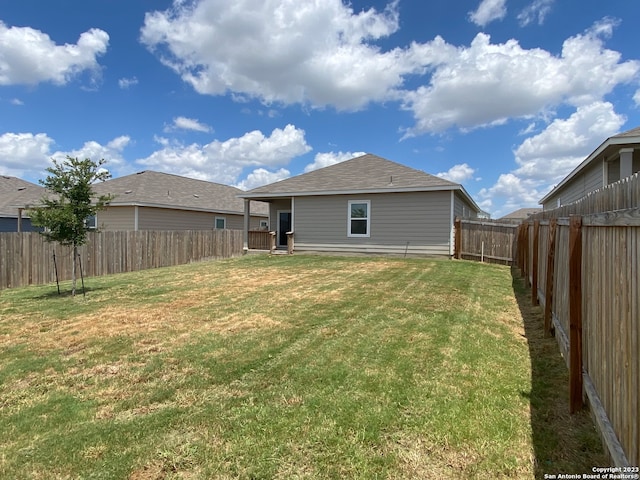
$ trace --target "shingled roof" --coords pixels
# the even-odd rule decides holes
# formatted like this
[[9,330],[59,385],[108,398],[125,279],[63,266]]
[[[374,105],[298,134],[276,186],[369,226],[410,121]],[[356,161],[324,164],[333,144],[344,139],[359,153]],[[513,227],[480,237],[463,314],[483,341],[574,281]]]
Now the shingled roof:
[[[203,211],[221,213],[244,214],[244,203],[237,195],[243,191],[237,188],[217,183],[193,179],[176,175],[146,170],[133,174],[113,179],[94,185],[94,190],[98,195],[111,194],[116,197],[109,203],[113,206],[131,206],[131,205]],[[261,215],[267,215],[269,207],[265,204],[257,203],[251,209],[252,214]]]
[[286,196],[347,194],[354,193],[386,193],[408,191],[453,190],[463,190],[461,185],[447,180],[371,154],[367,154],[346,161],[250,190],[239,196],[245,198],[252,198]]
[[43,187],[29,182],[16,177],[2,175],[0,178],[0,215],[7,217],[18,217],[18,207],[24,207],[28,205],[32,205],[39,204],[46,191]]

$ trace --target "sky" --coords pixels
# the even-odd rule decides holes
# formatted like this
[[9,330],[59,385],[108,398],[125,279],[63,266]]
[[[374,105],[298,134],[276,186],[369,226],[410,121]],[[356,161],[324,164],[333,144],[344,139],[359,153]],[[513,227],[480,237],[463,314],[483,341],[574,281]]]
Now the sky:
[[90,0],[0,0],[0,173],[36,183],[47,176],[46,168],[68,156],[104,160],[113,178],[149,169],[250,189],[364,154],[371,153],[462,184],[480,207],[497,218],[519,208],[536,206],[547,192],[610,136],[640,125],[640,2],[633,0],[390,0]]

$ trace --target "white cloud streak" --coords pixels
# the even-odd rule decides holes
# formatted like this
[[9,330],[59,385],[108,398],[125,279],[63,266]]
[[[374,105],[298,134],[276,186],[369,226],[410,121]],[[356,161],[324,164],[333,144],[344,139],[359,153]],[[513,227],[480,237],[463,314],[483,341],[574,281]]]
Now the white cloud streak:
[[506,4],[506,0],[482,0],[478,7],[475,11],[469,13],[469,19],[477,25],[483,27],[495,20],[502,20],[506,15],[507,11]]

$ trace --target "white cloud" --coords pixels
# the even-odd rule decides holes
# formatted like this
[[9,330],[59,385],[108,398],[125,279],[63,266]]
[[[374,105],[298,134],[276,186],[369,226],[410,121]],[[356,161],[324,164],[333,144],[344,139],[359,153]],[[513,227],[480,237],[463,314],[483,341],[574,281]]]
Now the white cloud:
[[635,103],[636,106],[640,107],[640,89],[636,91],[633,97],[633,99]]
[[506,0],[482,0],[477,9],[473,12],[469,12],[469,18],[471,21],[479,26],[484,27],[491,22],[497,20],[502,20],[506,15],[507,11],[506,4]]
[[279,167],[287,164],[294,158],[310,151],[311,147],[306,143],[304,130],[298,129],[292,125],[288,125],[283,129],[274,129],[268,137],[258,130],[247,133],[241,137],[221,141],[217,140],[205,145],[194,144],[186,145],[160,138],[162,148],[146,158],[138,160],[136,163],[153,169],[200,179],[228,184],[237,184],[244,169],[248,167]]
[[135,76],[131,78],[122,78],[118,80],[118,84],[121,89],[128,89],[133,86],[137,85],[139,82],[138,80]]
[[539,25],[543,24],[546,17],[550,12],[555,0],[534,0],[531,4],[521,11],[517,18],[521,26],[525,26],[536,21]]
[[372,101],[384,101],[403,83],[403,75],[422,72],[425,64],[422,58],[429,52],[418,44],[383,52],[374,42],[399,30],[397,0],[381,12],[371,9],[356,13],[340,0],[329,0],[299,3],[288,0],[202,0],[195,5],[179,0],[175,0],[172,9],[147,13],[141,32],[141,42],[157,54],[162,62],[176,72],[197,91],[203,94],[220,95],[231,93],[236,100],[245,100],[249,97],[258,98],[265,102],[302,103],[317,107],[332,106],[340,110],[350,110],[362,108]]
[[50,166],[49,155],[50,149],[54,142],[52,138],[43,133],[34,134],[30,133],[5,133],[0,136],[0,174],[21,177],[28,177],[37,176]]
[[17,106],[23,106],[24,104],[25,103],[21,100],[17,98],[14,98],[10,100],[10,102],[11,104]]
[[130,137],[126,136],[121,136],[109,141],[105,146],[95,141],[87,141],[81,148],[69,151],[57,151],[50,156],[57,160],[63,160],[68,155],[75,158],[84,159],[88,158],[96,162],[101,159],[106,160],[106,169],[110,171],[119,167],[124,166],[125,160],[122,155],[123,151],[131,142]]
[[236,187],[245,190],[250,190],[261,186],[279,181],[287,178],[291,175],[289,170],[282,168],[274,172],[271,172],[263,168],[259,168],[248,174],[246,178],[237,184]]
[[8,27],[0,21],[0,85],[13,85],[20,84],[33,85],[43,82],[51,82],[58,85],[66,84],[75,76],[84,71],[90,71],[94,76],[99,70],[97,57],[105,53],[109,42],[109,35],[102,30],[95,28],[81,34],[76,44],[56,45],[47,34],[29,27]]
[[165,132],[169,131],[178,130],[189,130],[207,133],[212,131],[211,127],[205,124],[201,123],[198,120],[180,116],[173,119],[173,124],[165,127]]
[[339,163],[360,156],[365,155],[365,152],[343,152],[341,151],[336,153],[335,152],[317,153],[314,159],[314,162],[305,166],[304,171],[305,173]]
[[550,123],[545,130],[524,140],[514,151],[515,160],[518,167],[510,172],[501,175],[493,186],[480,192],[480,198],[491,201],[491,205],[498,206],[498,213],[502,215],[518,208],[536,206],[539,200],[578,165],[600,144],[607,138],[619,132],[625,121],[625,117],[615,112],[613,106],[607,102],[596,102],[590,105],[580,106],[568,119],[557,119]]
[[466,181],[472,178],[476,170],[471,167],[466,163],[465,163],[452,166],[447,172],[441,172],[436,174],[436,176],[461,184]]
[[416,125],[407,131],[407,136],[430,132],[440,132],[455,126],[465,129],[502,124],[512,118],[529,118],[542,114],[551,106],[565,104],[577,106],[589,104],[601,99],[619,84],[632,81],[640,70],[640,61],[621,62],[621,53],[604,48],[602,38],[610,33],[615,24],[613,20],[605,19],[583,34],[569,38],[564,42],[561,55],[555,56],[542,49],[523,49],[515,39],[499,44],[492,44],[488,35],[479,33],[469,47],[450,50],[449,58],[438,66],[432,75],[430,84],[406,93],[404,105],[414,113]]

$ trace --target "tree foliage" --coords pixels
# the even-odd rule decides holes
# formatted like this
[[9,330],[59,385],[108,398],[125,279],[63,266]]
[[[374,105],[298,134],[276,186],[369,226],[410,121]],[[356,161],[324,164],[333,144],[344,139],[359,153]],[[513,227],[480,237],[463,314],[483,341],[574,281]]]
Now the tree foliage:
[[53,160],[53,166],[46,169],[49,174],[45,180],[39,182],[46,188],[48,193],[41,201],[41,205],[30,208],[29,213],[33,225],[44,227],[42,233],[48,241],[54,241],[66,246],[73,246],[73,294],[75,294],[75,261],[77,254],[77,247],[86,243],[88,230],[87,219],[105,207],[113,197],[109,195],[96,196],[91,186],[96,182],[107,180],[112,176],[101,167],[107,162],[103,159],[95,162],[90,159],[81,160],[68,156],[64,161]]

